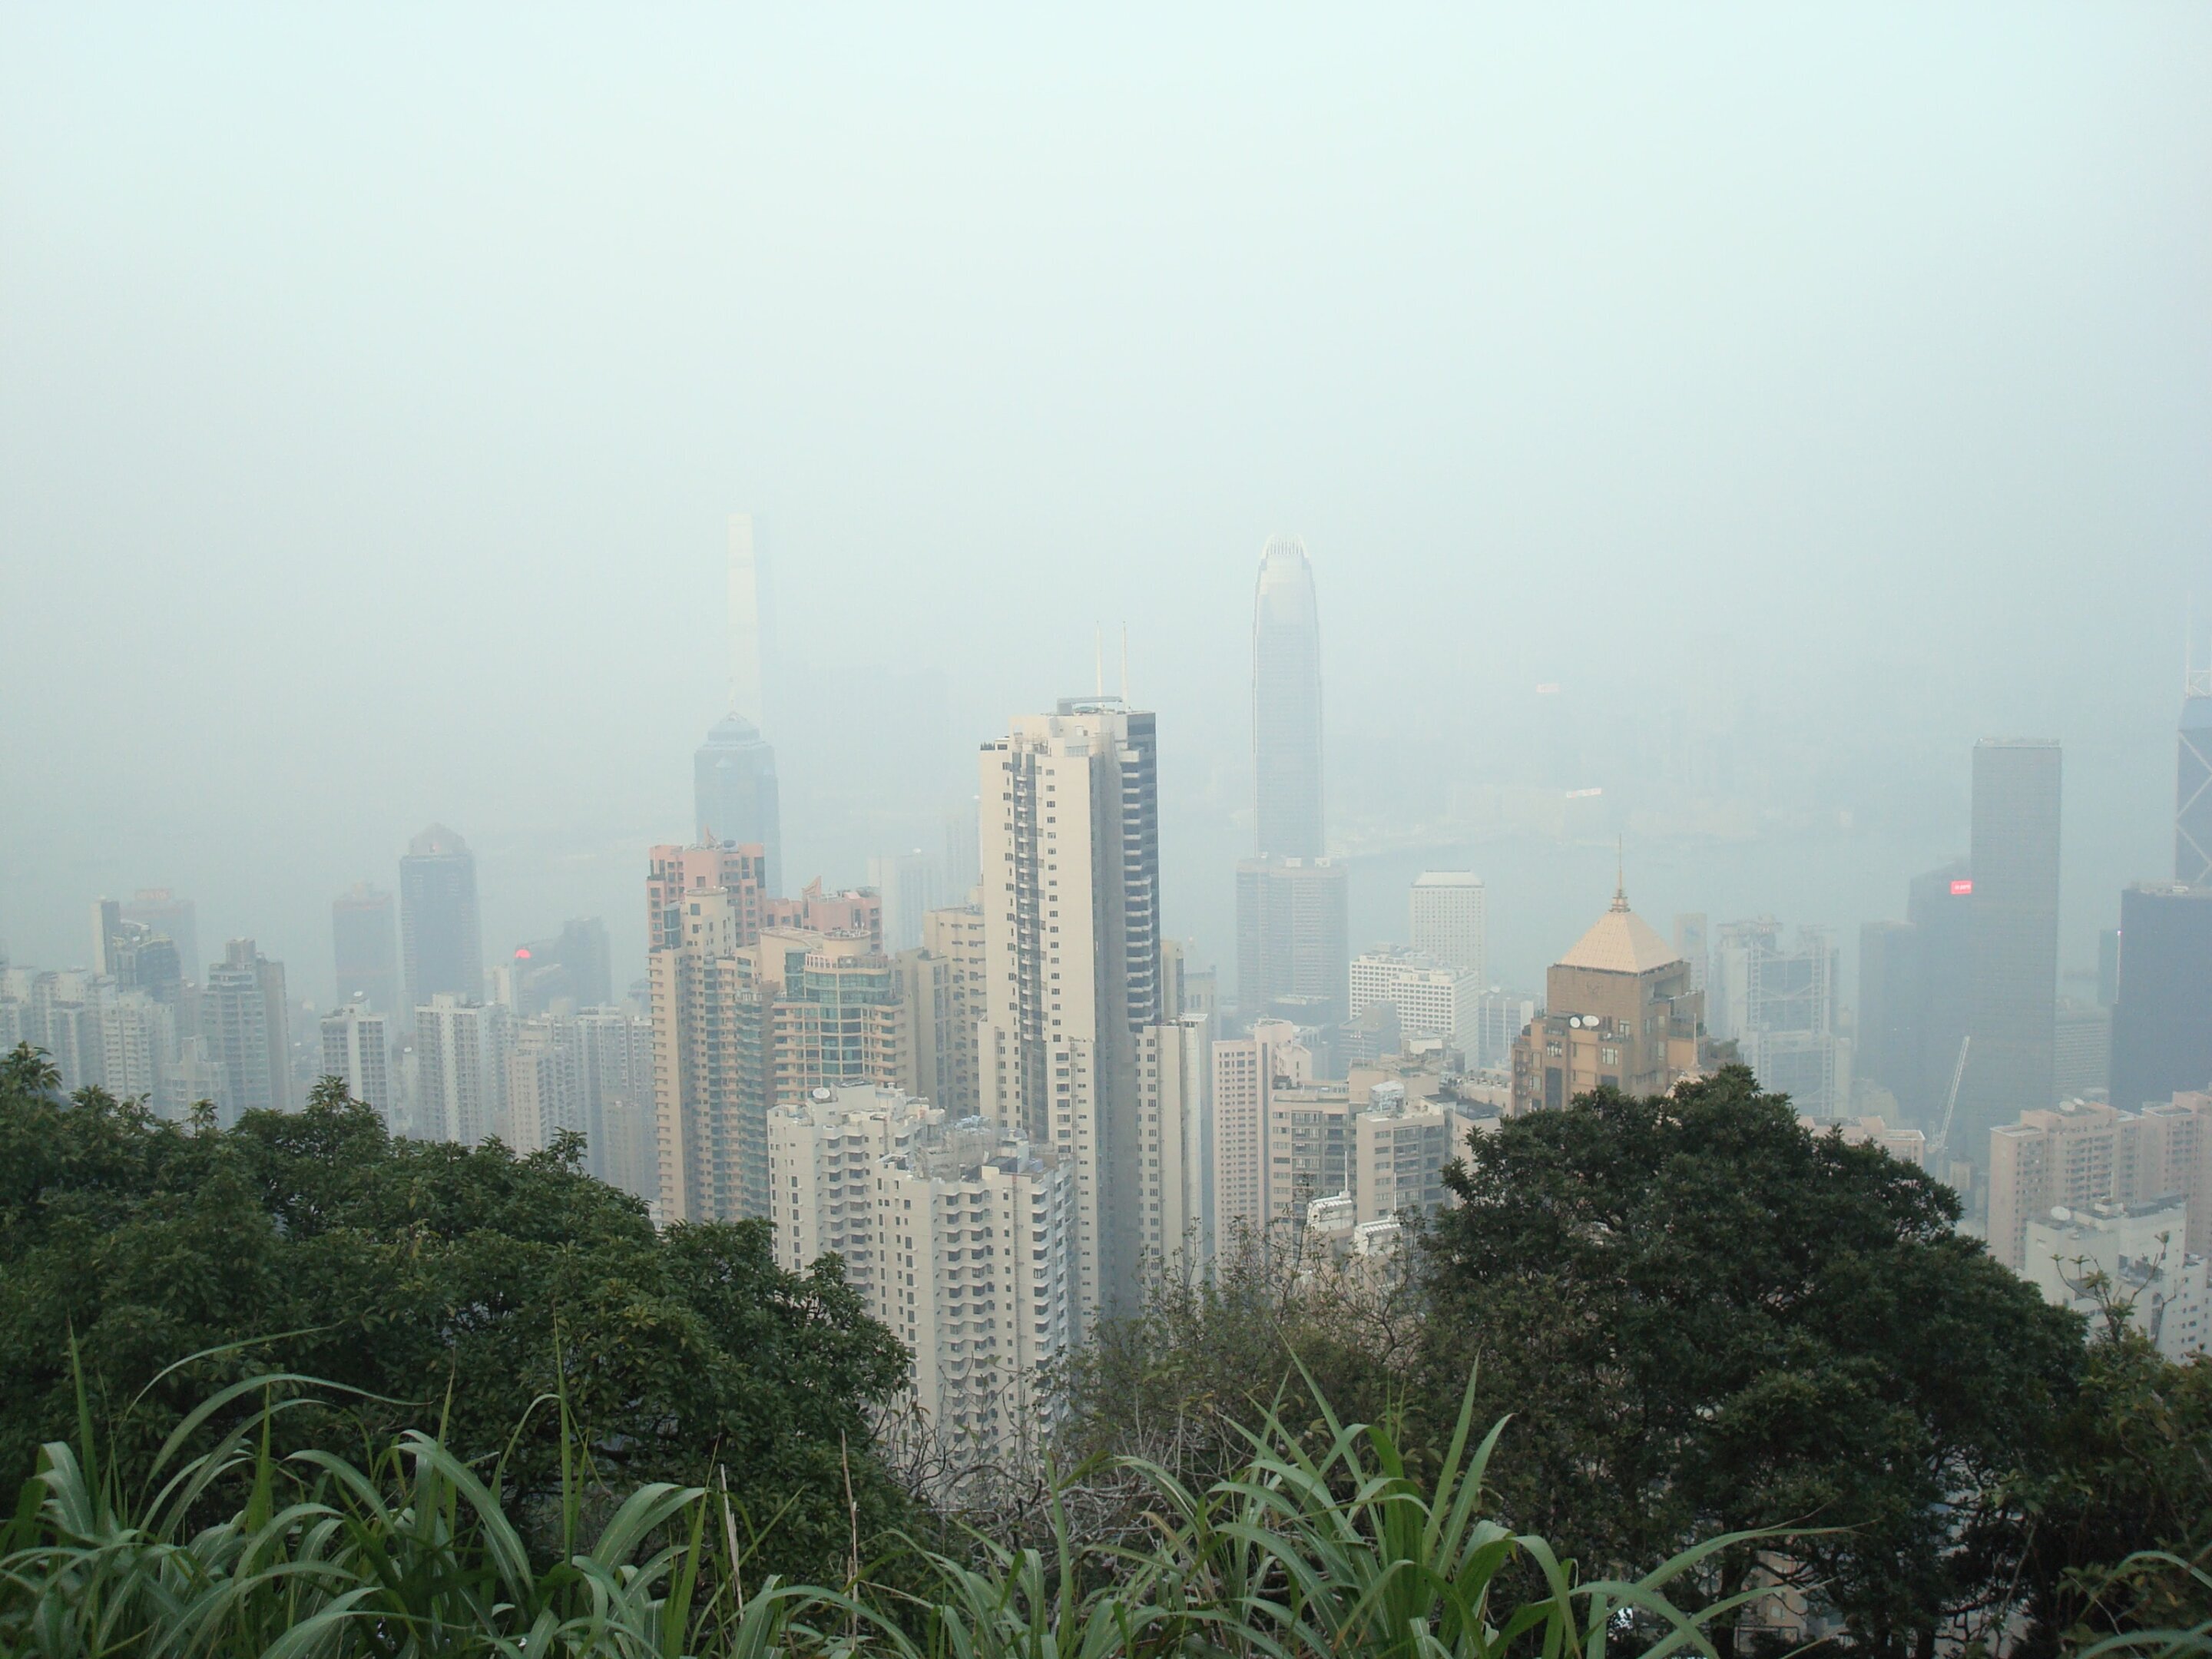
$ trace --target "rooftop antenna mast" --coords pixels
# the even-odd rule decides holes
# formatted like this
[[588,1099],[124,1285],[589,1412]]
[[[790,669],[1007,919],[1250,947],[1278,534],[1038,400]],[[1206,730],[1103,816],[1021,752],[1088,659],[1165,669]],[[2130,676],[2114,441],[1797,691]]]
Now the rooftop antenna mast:
[[1127,625],[1125,620],[1121,626],[1121,696],[1125,707],[1128,706],[1129,690],[1128,657],[1128,633]]
[[2212,697],[2212,665],[2199,669],[2195,663],[2194,652],[2196,635],[2192,595],[2186,606],[2186,634],[2185,649],[2185,698]]
[[1096,623],[1094,630],[1094,697],[1103,697],[1103,623]]

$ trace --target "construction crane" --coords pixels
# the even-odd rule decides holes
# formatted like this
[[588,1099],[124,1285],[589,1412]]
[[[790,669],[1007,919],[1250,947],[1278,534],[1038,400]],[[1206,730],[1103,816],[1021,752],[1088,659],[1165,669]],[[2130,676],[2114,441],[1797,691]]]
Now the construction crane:
[[1948,1139],[1970,1049],[1971,1034],[1962,1036],[1937,1135],[1935,1139],[1936,1158],[1936,1171],[1940,1178],[1948,1174]]

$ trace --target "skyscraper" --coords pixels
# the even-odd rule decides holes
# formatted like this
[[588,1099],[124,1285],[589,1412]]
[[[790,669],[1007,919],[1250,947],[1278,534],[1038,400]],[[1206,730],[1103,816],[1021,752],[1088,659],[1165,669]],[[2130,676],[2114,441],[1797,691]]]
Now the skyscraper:
[[1252,712],[1257,857],[1240,862],[1237,878],[1239,1011],[1246,1019],[1280,1018],[1322,1029],[1347,1018],[1347,898],[1344,868],[1326,859],[1322,803],[1322,738],[1318,616],[1311,570],[1302,542],[1276,536],[1263,550],[1255,600]]
[[416,1125],[418,1136],[474,1146],[493,1137],[511,1138],[507,1109],[507,1060],[512,1046],[512,1025],[506,1008],[468,1004],[453,994],[441,992],[414,1011],[416,1052],[422,1095]]
[[1139,1284],[1143,1237],[1136,1212],[1139,1152],[1137,1033],[1161,1022],[1155,716],[1103,698],[1062,701],[1057,714],[1018,717],[1007,736],[984,745],[980,757],[981,898],[986,948],[985,1011],[979,1036],[978,1085],[983,1114],[1074,1164],[1080,1306],[1086,1318],[1103,1303],[1118,1306]]
[[918,948],[923,944],[925,915],[942,902],[951,902],[956,896],[940,893],[939,860],[919,848],[904,853],[883,855],[869,860],[867,878],[882,899],[884,950],[891,954]]
[[400,863],[400,895],[405,988],[410,1008],[428,1006],[438,994],[450,994],[464,1006],[481,1004],[484,999],[484,969],[474,857],[461,837],[442,824],[433,824],[414,837]]
[[716,724],[695,754],[695,817],[699,832],[720,842],[760,846],[764,852],[766,890],[771,894],[781,892],[780,805],[774,751],[756,724],[734,712]]
[[1770,917],[1721,925],[1711,957],[1705,1006],[1710,1036],[1737,1042],[1741,1056],[1767,1091],[1789,1094],[1801,1115],[1824,1121],[1839,1118],[1848,1104],[1848,1067],[1838,1036],[1838,951],[1826,928],[1800,926],[1792,948],[1783,946],[1781,926]]
[[1966,1012],[1971,1044],[1946,1156],[1986,1170],[1990,1132],[2027,1111],[2051,1106],[2056,1000],[2062,751],[2055,740],[1986,739],[1976,744],[1973,758],[1971,911],[1972,965]]
[[1902,1069],[1898,1078],[1875,1077],[1890,1086],[1908,1117],[1932,1136],[1937,1131],[1965,1051],[1974,977],[1973,882],[1968,860],[1955,860],[1911,879],[1908,888],[1907,938],[1891,975],[1899,989],[1884,994],[1905,1029],[1895,1052]]
[[1487,984],[1486,937],[1486,892],[1482,880],[1469,871],[1425,871],[1413,883],[1409,896],[1410,944],[1413,951],[1474,975],[1479,986]]
[[393,1131],[403,1127],[394,1115],[398,1102],[392,1063],[391,1018],[362,1000],[354,1000],[323,1016],[319,1024],[322,1048],[321,1073],[343,1079],[350,1097],[374,1108]]
[[131,902],[121,906],[121,919],[127,923],[136,922],[173,941],[185,975],[197,976],[206,964],[199,952],[195,907],[191,900],[177,898],[168,888],[138,889]]
[[2122,896],[2118,1000],[2112,1011],[2110,1102],[2130,1112],[2181,1092],[2203,1091],[2212,1085],[2212,887],[2160,884],[2130,886]]
[[283,965],[261,956],[251,938],[229,940],[223,962],[210,966],[200,1002],[200,1034],[206,1042],[209,1057],[222,1065],[228,1092],[217,1101],[220,1121],[230,1126],[246,1111],[287,1109],[291,1103],[289,1011]]
[[558,936],[529,942],[517,948],[494,977],[505,988],[502,999],[518,1017],[526,1018],[550,1012],[573,1013],[585,1008],[604,1006],[611,1000],[611,952],[605,926],[601,917],[568,920]]
[[1237,870],[1237,961],[1239,1006],[1246,1016],[1326,1029],[1350,1017],[1346,866],[1338,860],[1263,855],[1239,860]]
[[360,1000],[371,1011],[382,1014],[396,1014],[400,1004],[397,929],[392,894],[367,883],[357,883],[332,902],[332,918],[337,1003],[342,1006]]
[[765,569],[753,514],[736,512],[728,520],[729,714],[713,727],[695,755],[693,828],[714,842],[760,846],[764,851],[764,890],[771,896],[782,891],[779,796],[774,751],[763,732],[768,723],[768,672],[772,623]]
[[741,1204],[733,1006],[741,988],[737,952],[759,938],[759,855],[750,849],[708,846],[653,848],[648,881],[648,981],[653,1033],[658,1181],[656,1218],[663,1222],[735,1218]]
[[1311,568],[1302,540],[1279,536],[1270,538],[1263,552],[1257,580],[1254,628],[1253,706],[1256,819],[1260,853],[1314,858],[1323,854],[1322,689],[1317,608]]
[[2179,719],[2174,880],[2188,885],[2212,885],[2212,670],[2197,670],[2192,661],[2185,675],[2184,701]]

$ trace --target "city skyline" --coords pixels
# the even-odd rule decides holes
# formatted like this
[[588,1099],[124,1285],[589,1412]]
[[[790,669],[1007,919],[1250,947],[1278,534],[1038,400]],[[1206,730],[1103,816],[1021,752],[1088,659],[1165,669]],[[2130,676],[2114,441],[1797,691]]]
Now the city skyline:
[[[866,858],[934,842],[969,747],[1014,708],[1090,684],[1093,628],[1127,620],[1140,697],[1176,723],[1162,832],[1176,925],[1225,961],[1234,905],[1210,870],[1248,850],[1250,559],[1273,530],[1295,531],[1324,563],[1329,825],[1370,868],[1393,829],[1432,832],[1422,865],[1462,864],[1539,896],[1496,907],[1498,976],[1540,974],[1598,860],[1484,851],[1528,788],[1601,788],[1592,840],[1627,817],[1652,908],[1825,920],[1850,957],[1901,872],[1964,852],[1965,750],[1981,735],[2046,732],[2069,748],[2062,963],[2086,968],[2122,885],[2171,875],[2175,692],[2211,516],[2196,156],[2212,149],[2194,74],[2212,19],[2138,10],[2021,17],[1932,18],[1773,18],[1717,58],[1687,30],[1622,13],[1595,62],[1565,18],[1437,20],[1433,41],[1289,21],[1253,40],[1118,38],[1064,54],[1093,67],[1048,112],[909,22],[847,74],[826,20],[704,22],[678,72],[610,21],[553,29],[494,107],[442,95],[440,67],[508,61],[489,22],[453,18],[449,54],[322,18],[247,39],[184,16],[149,21],[143,60],[74,15],[20,19],[0,136],[42,166],[0,181],[19,244],[0,371],[0,599],[45,619],[0,665],[12,758],[35,784],[0,802],[0,933],[18,961],[74,959],[86,897],[165,885],[199,903],[203,948],[250,933],[325,995],[327,903],[434,818],[465,829],[482,863],[487,938],[530,939],[569,915],[609,916],[621,961],[643,950],[626,888],[641,849],[690,828],[688,757],[729,702],[728,519],[763,526],[786,672],[811,634],[841,647],[772,724],[792,876],[860,880]],[[1354,939],[1392,932],[1401,876],[1353,872]],[[621,108],[602,169],[574,165],[601,90]],[[1267,87],[1325,88],[1294,131],[1278,131]],[[188,688],[220,662],[239,677],[219,722]],[[371,84],[426,112],[394,146]],[[867,133],[893,119],[915,137],[890,173]],[[232,118],[287,142],[238,146]],[[100,144],[47,146],[94,120]],[[891,75],[910,52],[946,76]]]

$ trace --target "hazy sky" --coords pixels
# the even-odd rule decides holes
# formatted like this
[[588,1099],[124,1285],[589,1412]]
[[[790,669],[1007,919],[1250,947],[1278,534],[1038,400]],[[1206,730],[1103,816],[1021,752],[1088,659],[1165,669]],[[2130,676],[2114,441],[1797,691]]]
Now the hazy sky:
[[[1269,532],[1304,535],[1319,579],[1336,823],[1425,823],[1465,787],[1545,775],[1540,749],[1572,722],[1578,766],[1622,800],[1662,730],[1718,720],[1760,828],[1751,844],[1630,844],[1638,907],[1855,924],[1901,908],[1905,877],[1965,844],[1967,748],[1980,733],[2058,736],[2067,744],[2065,963],[2086,961],[2125,880],[2170,872],[2171,746],[2188,596],[2212,585],[2212,9],[2198,4],[1876,6],[1062,9],[0,7],[0,931],[18,962],[82,962],[91,896],[167,884],[198,899],[203,941],[253,933],[310,996],[329,994],[328,899],[357,878],[389,884],[409,834],[442,819],[480,852],[488,949],[605,913],[622,979],[642,969],[641,849],[689,830],[689,752],[723,706],[722,525],[732,507],[761,513],[775,568],[787,871],[857,881],[866,855],[927,838],[1006,715],[1090,683],[1094,624],[1130,625],[1134,695],[1161,712],[1168,927],[1223,957],[1246,795],[1250,583]],[[1526,981],[1605,902],[1613,854],[1477,846],[1497,895],[1498,966]],[[1419,852],[1360,866],[1356,932],[1387,931]]]

